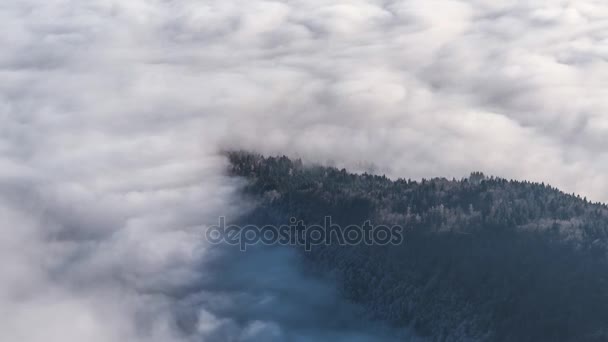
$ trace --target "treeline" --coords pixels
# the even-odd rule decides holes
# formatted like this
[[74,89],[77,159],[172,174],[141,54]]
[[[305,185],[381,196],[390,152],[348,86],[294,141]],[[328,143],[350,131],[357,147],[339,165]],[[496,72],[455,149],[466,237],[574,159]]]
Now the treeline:
[[478,172],[463,180],[432,179],[416,181],[365,174],[358,175],[334,168],[303,165],[301,161],[285,157],[267,158],[255,154],[236,152],[229,154],[232,174],[250,180],[244,192],[257,201],[256,209],[241,219],[247,223],[266,224],[285,224],[291,216],[310,224],[321,223],[326,215],[332,216],[334,222],[344,226],[370,220],[375,224],[401,225],[407,229],[404,244],[397,246],[316,246],[311,253],[303,253],[311,269],[320,275],[336,277],[344,296],[367,307],[370,318],[387,321],[397,326],[408,326],[436,341],[608,341],[608,265],[606,257],[608,242],[608,209],[605,205],[567,194],[547,185],[485,176]]

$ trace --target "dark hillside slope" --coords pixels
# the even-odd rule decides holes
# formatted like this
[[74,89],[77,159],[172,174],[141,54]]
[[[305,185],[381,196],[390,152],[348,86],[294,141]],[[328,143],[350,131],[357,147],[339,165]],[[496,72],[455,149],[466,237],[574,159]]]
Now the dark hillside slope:
[[304,220],[306,224],[321,223],[328,214],[340,225],[361,224],[368,219],[375,223],[406,226],[405,240],[399,246],[315,246],[311,252],[301,252],[316,273],[335,276],[345,297],[366,307],[371,319],[382,320],[398,326],[410,326],[420,334],[441,341],[608,341],[608,208],[541,184],[505,180],[476,173],[463,180],[430,179],[419,182],[400,179],[393,181],[384,177],[365,174],[357,175],[333,168],[304,166],[285,157],[273,158],[240,152],[229,154],[232,174],[249,179],[245,192],[257,201],[257,208],[242,219],[248,223],[265,224],[286,224],[291,216]]

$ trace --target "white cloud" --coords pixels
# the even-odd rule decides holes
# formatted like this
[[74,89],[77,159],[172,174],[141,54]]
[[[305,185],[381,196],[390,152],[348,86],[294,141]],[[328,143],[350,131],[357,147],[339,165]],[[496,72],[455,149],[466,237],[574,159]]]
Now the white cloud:
[[[185,338],[173,323],[173,310],[182,304],[165,293],[200,282],[202,250],[195,226],[211,223],[218,214],[235,215],[243,204],[235,195],[239,185],[222,174],[226,162],[217,154],[221,148],[244,148],[266,153],[286,153],[313,161],[334,161],[353,170],[373,162],[381,172],[400,177],[463,176],[473,169],[507,177],[543,181],[597,200],[608,200],[608,156],[603,150],[608,131],[607,5],[600,1],[487,1],[483,0],[329,1],[193,1],[7,0],[0,4],[0,207],[2,213],[0,247],[0,339],[26,341],[53,340],[165,340]],[[212,316],[200,324],[200,334],[217,333],[226,338],[290,334],[275,322],[255,319],[237,328],[232,320]]]

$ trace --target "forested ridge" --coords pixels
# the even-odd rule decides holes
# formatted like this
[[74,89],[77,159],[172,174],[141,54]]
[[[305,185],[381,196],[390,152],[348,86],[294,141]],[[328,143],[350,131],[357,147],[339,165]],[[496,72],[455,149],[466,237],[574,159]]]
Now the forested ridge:
[[364,306],[370,319],[381,320],[398,327],[410,327],[419,334],[435,341],[608,341],[608,209],[605,205],[564,193],[549,185],[484,176],[479,171],[462,180],[439,178],[416,181],[366,174],[352,174],[332,167],[308,166],[286,157],[266,157],[244,152],[228,153],[231,174],[248,179],[244,193],[255,201],[256,208],[242,218],[243,222],[261,224],[286,224],[291,216],[300,219],[307,224],[321,223],[327,214],[339,225],[359,224],[368,219],[375,224],[400,225],[406,228],[404,242],[397,246],[315,246],[311,252],[301,252],[310,268],[321,275],[335,277],[345,298]]

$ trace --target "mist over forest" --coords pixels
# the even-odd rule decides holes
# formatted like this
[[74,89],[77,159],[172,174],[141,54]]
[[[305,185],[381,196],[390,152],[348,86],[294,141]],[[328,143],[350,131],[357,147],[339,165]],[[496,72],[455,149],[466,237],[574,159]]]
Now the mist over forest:
[[[606,340],[604,291],[605,205],[608,200],[608,115],[608,37],[608,3],[600,0],[257,0],[1,0],[0,15],[0,341],[41,342],[423,341],[601,341]],[[403,246],[362,247],[317,246],[309,252],[286,246],[252,246],[245,251],[209,242],[204,236],[223,216],[232,224],[282,224],[293,215],[310,224],[321,223],[327,213],[340,225],[369,219],[379,224],[404,225]]]

